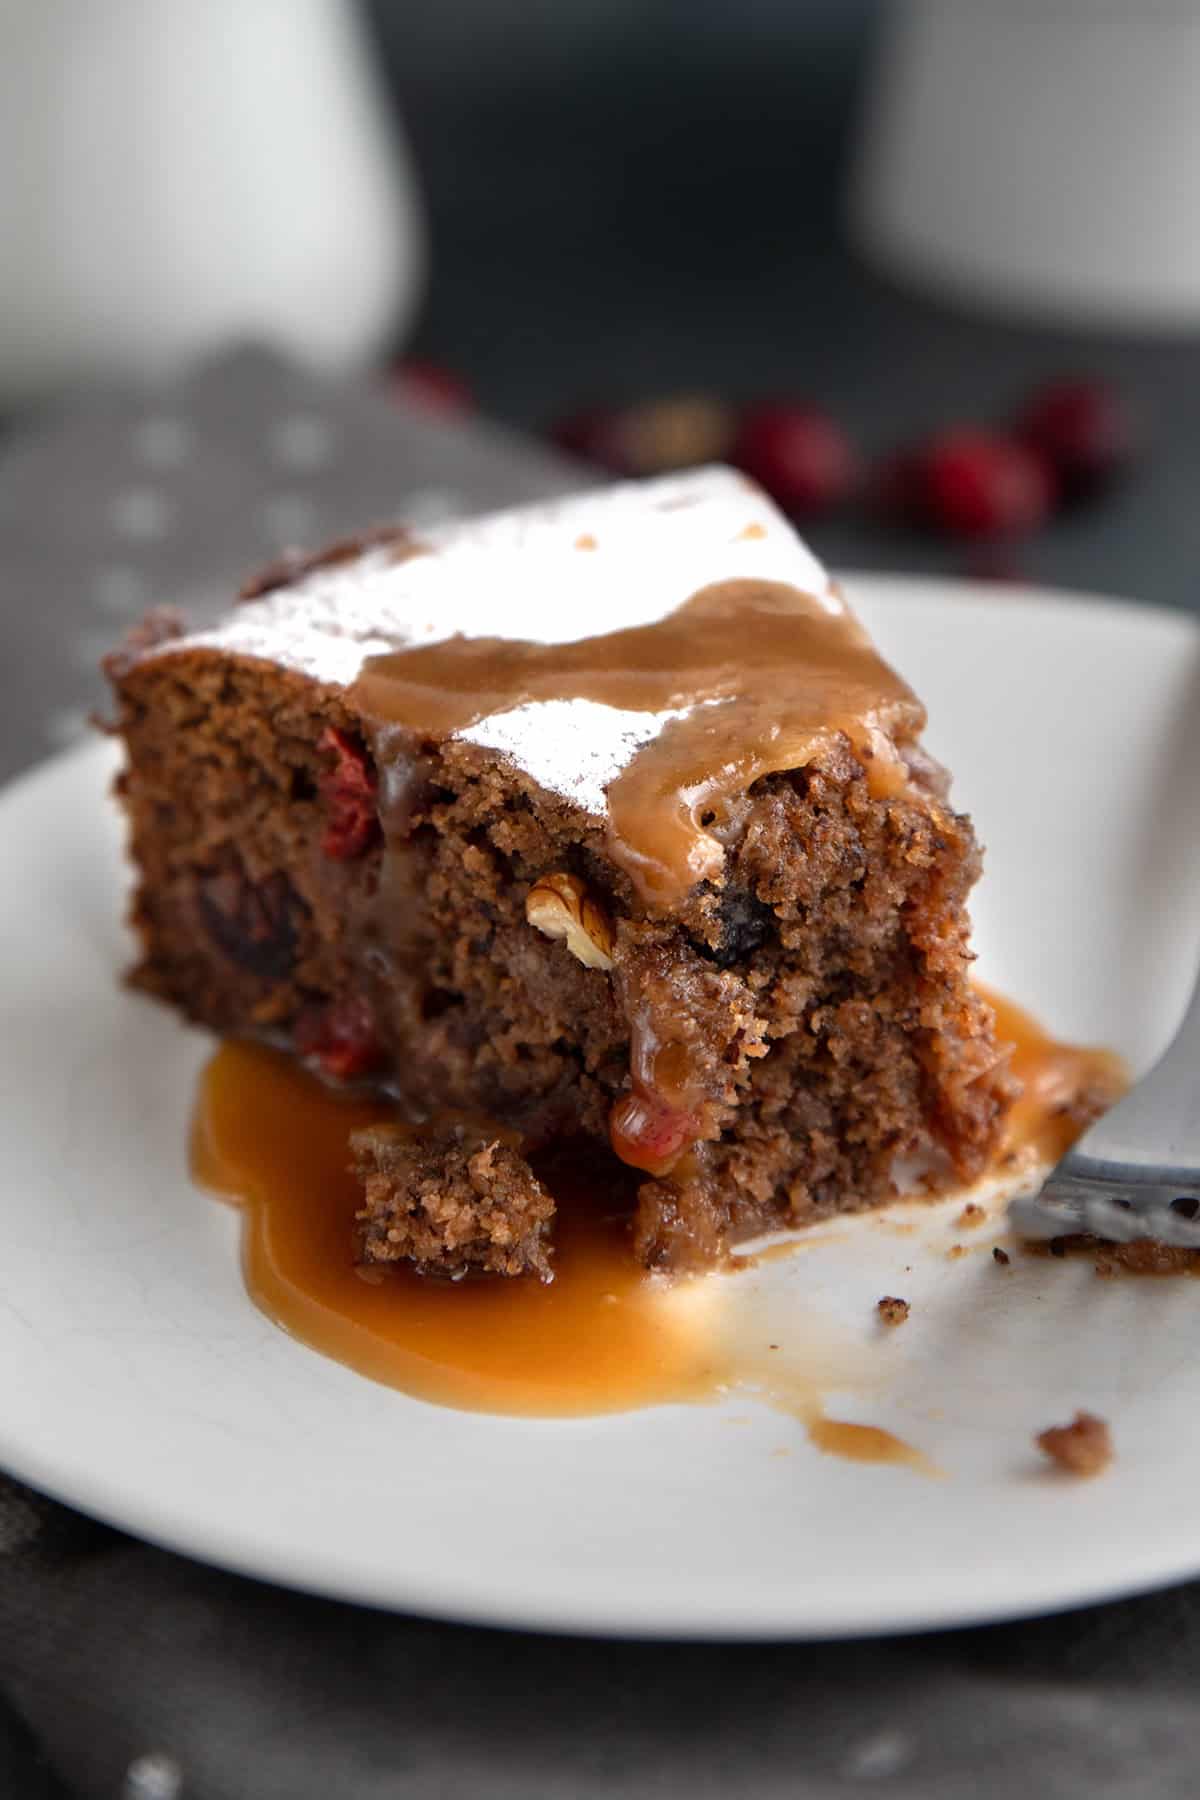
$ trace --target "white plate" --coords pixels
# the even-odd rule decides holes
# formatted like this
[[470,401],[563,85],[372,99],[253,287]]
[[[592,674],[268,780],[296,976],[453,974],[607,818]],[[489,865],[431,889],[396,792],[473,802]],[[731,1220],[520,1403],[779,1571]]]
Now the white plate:
[[[248,1573],[362,1601],[480,1621],[581,1631],[760,1637],[862,1633],[990,1619],[1096,1599],[1200,1572],[1194,1497],[1200,1482],[1200,1287],[1190,1280],[1098,1282],[1087,1262],[991,1261],[992,1232],[969,1234],[970,1254],[951,1261],[954,1212],[932,1211],[909,1233],[877,1220],[841,1225],[821,1244],[736,1278],[736,1303],[796,1357],[816,1346],[829,1373],[829,1411],[889,1428],[924,1451],[946,1477],[843,1462],[814,1451],[798,1422],[736,1393],[726,1403],[569,1421],[508,1419],[436,1408],[359,1378],[273,1329],[244,1296],[233,1213],[191,1189],[185,1171],[185,1125],[206,1040],[119,989],[121,877],[117,827],[104,797],[111,756],[99,746],[55,761],[10,788],[0,802],[5,1027],[0,1045],[0,1461],[37,1486],[149,1538]],[[984,973],[1064,1036],[1113,1045],[1142,1067],[1170,1035],[1192,976],[1200,931],[1200,636],[1185,618],[1000,589],[862,578],[851,587],[871,628],[930,703],[930,745],[949,760],[990,851],[976,910]],[[1030,1434],[1082,1405],[1110,1419],[1119,1460],[1101,1480],[1075,1484],[1039,1467]],[[908,1324],[886,1334],[873,1321],[875,1298],[898,1291],[914,1303]]]

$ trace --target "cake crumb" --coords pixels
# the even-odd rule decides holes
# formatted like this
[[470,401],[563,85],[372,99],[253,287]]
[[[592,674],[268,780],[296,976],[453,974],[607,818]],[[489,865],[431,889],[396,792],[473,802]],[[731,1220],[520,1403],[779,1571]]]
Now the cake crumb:
[[897,1326],[908,1319],[910,1312],[910,1303],[905,1299],[893,1296],[883,1296],[877,1303],[877,1311],[882,1321],[889,1326]]
[[957,1243],[950,1247],[947,1253],[948,1259],[955,1259],[960,1258],[967,1253],[965,1245]]
[[1104,1264],[1104,1275],[1116,1275],[1119,1270],[1138,1275],[1171,1275],[1196,1272],[1199,1259],[1196,1250],[1188,1247],[1167,1245],[1151,1239],[1139,1239],[1126,1243],[1105,1243],[1097,1264],[1097,1273]]
[[996,1263],[1002,1266],[1009,1266],[1011,1261],[1009,1254],[999,1246],[994,1246],[992,1251],[993,1259]]
[[356,1239],[361,1262],[371,1267],[408,1260],[423,1270],[458,1276],[471,1269],[508,1277],[529,1273],[550,1281],[549,1232],[556,1206],[515,1146],[461,1121],[438,1128],[370,1127],[351,1134],[354,1172],[361,1187],[363,1204],[357,1214]]
[[1071,1424],[1050,1427],[1037,1434],[1034,1441],[1044,1454],[1066,1471],[1081,1478],[1090,1478],[1102,1472],[1113,1461],[1114,1453],[1109,1426],[1105,1420],[1085,1411],[1077,1411]]
[[979,1204],[972,1202],[966,1205],[959,1216],[958,1222],[963,1228],[972,1229],[984,1223],[987,1217],[986,1210]]

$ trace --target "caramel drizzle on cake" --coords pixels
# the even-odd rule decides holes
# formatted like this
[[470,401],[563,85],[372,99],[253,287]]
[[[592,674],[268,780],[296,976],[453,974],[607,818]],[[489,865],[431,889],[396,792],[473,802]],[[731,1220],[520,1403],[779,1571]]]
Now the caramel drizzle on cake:
[[834,733],[844,733],[866,768],[873,795],[896,793],[908,776],[890,741],[918,734],[925,712],[906,684],[885,664],[850,611],[836,595],[815,596],[781,581],[742,579],[713,583],[653,623],[561,644],[462,635],[369,658],[351,693],[365,717],[403,727],[409,741],[390,734],[387,755],[400,758],[521,706],[581,700],[631,713],[672,716],[634,754],[607,789],[609,852],[650,904],[670,907],[698,882],[719,877],[725,856],[719,833],[755,780],[777,771],[804,767]]

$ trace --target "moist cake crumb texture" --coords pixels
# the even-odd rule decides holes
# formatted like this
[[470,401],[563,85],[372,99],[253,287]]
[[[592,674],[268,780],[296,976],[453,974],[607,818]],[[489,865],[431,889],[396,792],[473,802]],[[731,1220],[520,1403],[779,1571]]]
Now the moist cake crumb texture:
[[[109,660],[127,762],[119,781],[138,879],[131,914],[141,947],[133,983],[206,1027],[286,1044],[330,1078],[395,1088],[418,1115],[451,1111],[498,1120],[527,1153],[570,1138],[642,1172],[630,1241],[649,1267],[703,1267],[747,1236],[881,1203],[917,1171],[928,1192],[977,1175],[993,1153],[1014,1088],[989,1004],[970,987],[967,900],[981,863],[970,821],[949,802],[947,776],[920,746],[921,705],[876,653],[838,591],[770,503],[739,476],[715,469],[409,537],[394,531],[269,570],[221,628],[187,637],[171,619]],[[429,1265],[542,1270],[553,1238],[552,1207],[505,1143],[473,1171],[462,1146],[397,1141],[358,1152],[365,1188],[364,1255],[392,1251]]]
[[1037,1435],[1035,1441],[1039,1449],[1062,1469],[1075,1476],[1087,1478],[1097,1475],[1107,1468],[1115,1456],[1109,1426],[1104,1419],[1085,1411],[1077,1411],[1071,1423],[1045,1429]]
[[424,1269],[456,1277],[473,1270],[509,1276],[531,1273],[550,1279],[549,1232],[556,1205],[516,1148],[463,1125],[428,1130],[380,1126],[357,1131],[351,1139],[354,1171],[361,1184],[364,1203],[358,1214],[360,1255],[364,1264],[376,1266],[408,1259]]

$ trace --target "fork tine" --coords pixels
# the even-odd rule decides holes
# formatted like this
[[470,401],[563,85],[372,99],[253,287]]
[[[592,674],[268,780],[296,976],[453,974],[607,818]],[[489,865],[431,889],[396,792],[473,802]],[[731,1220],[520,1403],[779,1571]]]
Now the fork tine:
[[1160,1172],[1112,1164],[1097,1164],[1085,1157],[1069,1155],[1053,1172],[1040,1192],[1013,1199],[1008,1218],[1019,1236],[1040,1241],[1081,1233],[1120,1243],[1150,1239],[1173,1247],[1200,1249],[1200,1171],[1183,1171],[1185,1179],[1162,1179]]

